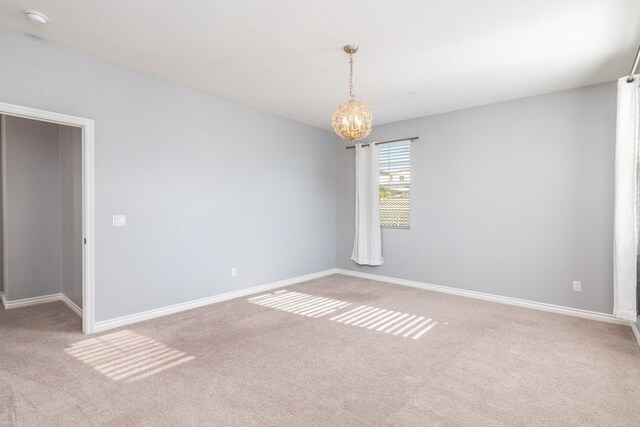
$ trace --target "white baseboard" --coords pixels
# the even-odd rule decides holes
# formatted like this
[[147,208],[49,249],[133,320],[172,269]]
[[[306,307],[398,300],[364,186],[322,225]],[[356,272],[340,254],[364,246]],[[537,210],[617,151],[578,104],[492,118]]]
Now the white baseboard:
[[71,310],[75,312],[78,316],[82,317],[83,313],[82,309],[77,305],[70,299],[65,295],[61,293],[60,296],[61,296],[60,300],[66,304]]
[[82,317],[82,310],[65,295],[60,293],[42,296],[22,299],[18,300],[8,301],[3,293],[1,296],[3,305],[5,309],[11,309],[25,307],[58,301],[62,301],[64,303],[73,311],[81,317]]
[[362,278],[416,288],[483,300],[523,307],[566,315],[605,322],[627,325],[635,329],[634,332],[640,346],[640,340],[635,322],[615,317],[611,314],[597,312],[538,302],[472,291],[408,280],[359,272],[343,269],[336,269],[337,274],[341,274],[354,277]]
[[173,305],[150,310],[134,314],[97,322],[94,323],[93,332],[100,332],[119,327],[188,310],[224,301],[266,291],[331,275],[336,273],[336,269],[331,269],[323,271],[296,277],[240,290],[212,296]]
[[62,294],[52,294],[48,295],[22,299],[18,300],[8,301],[3,294],[3,302],[5,309],[10,309],[24,307],[41,304],[48,303],[61,300],[60,295]]
[[[339,274],[384,282],[438,292],[534,309],[593,320],[626,325],[631,328],[638,344],[640,347],[640,333],[634,317],[634,321],[618,318],[610,314],[584,310],[520,299],[420,282],[335,268],[319,272],[287,279],[258,286],[164,307],[95,323],[93,332],[100,332],[122,326],[220,302],[299,283],[335,274]],[[0,300],[6,309],[23,307],[56,301],[62,301],[73,311],[82,317],[82,309],[62,293],[13,301],[7,301],[5,294],[0,291]]]

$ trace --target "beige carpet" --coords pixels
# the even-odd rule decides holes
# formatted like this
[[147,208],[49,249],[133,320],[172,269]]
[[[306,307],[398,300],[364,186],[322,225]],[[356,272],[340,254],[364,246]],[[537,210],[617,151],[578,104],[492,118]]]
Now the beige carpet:
[[[640,352],[630,328],[342,276],[333,276],[289,287],[284,291],[255,299],[241,298],[91,336],[80,334],[80,319],[61,303],[0,311],[0,425],[161,425],[268,426],[487,425],[640,425]],[[423,319],[398,333],[405,319]],[[381,316],[359,316],[364,309]]]

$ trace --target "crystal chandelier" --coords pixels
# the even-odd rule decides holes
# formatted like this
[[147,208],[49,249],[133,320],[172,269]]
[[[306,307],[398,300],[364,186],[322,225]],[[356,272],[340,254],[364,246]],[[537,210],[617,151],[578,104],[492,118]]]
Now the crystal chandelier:
[[349,93],[350,99],[340,104],[335,110],[332,116],[332,125],[336,134],[342,138],[352,141],[361,139],[368,136],[372,129],[372,112],[367,104],[355,98],[353,90],[353,56],[358,50],[358,46],[354,45],[346,45],[343,50],[349,54]]

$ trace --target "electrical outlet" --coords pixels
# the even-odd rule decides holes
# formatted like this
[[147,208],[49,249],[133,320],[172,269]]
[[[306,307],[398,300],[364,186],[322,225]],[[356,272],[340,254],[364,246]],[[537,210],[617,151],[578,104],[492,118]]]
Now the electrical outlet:
[[121,226],[125,226],[126,224],[126,216],[124,215],[113,215],[112,218],[112,225],[115,227]]
[[581,292],[581,282],[579,281],[573,281],[573,291],[580,292]]
[[232,267],[231,270],[231,275],[232,277],[236,277],[237,275],[237,271],[236,267]]

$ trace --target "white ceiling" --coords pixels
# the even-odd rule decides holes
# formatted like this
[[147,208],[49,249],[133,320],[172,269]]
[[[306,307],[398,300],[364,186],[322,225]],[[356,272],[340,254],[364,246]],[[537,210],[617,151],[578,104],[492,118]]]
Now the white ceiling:
[[[361,49],[355,57],[355,95],[373,106],[375,125],[394,121],[612,80],[628,72],[640,39],[640,2],[636,0],[319,0],[314,1],[292,0],[134,0],[1,0],[0,23],[132,67],[321,128],[330,129],[330,116],[336,105],[347,98],[347,56],[341,49],[345,43],[358,43]],[[28,21],[21,12],[28,7],[49,15],[50,23],[41,27]]]

